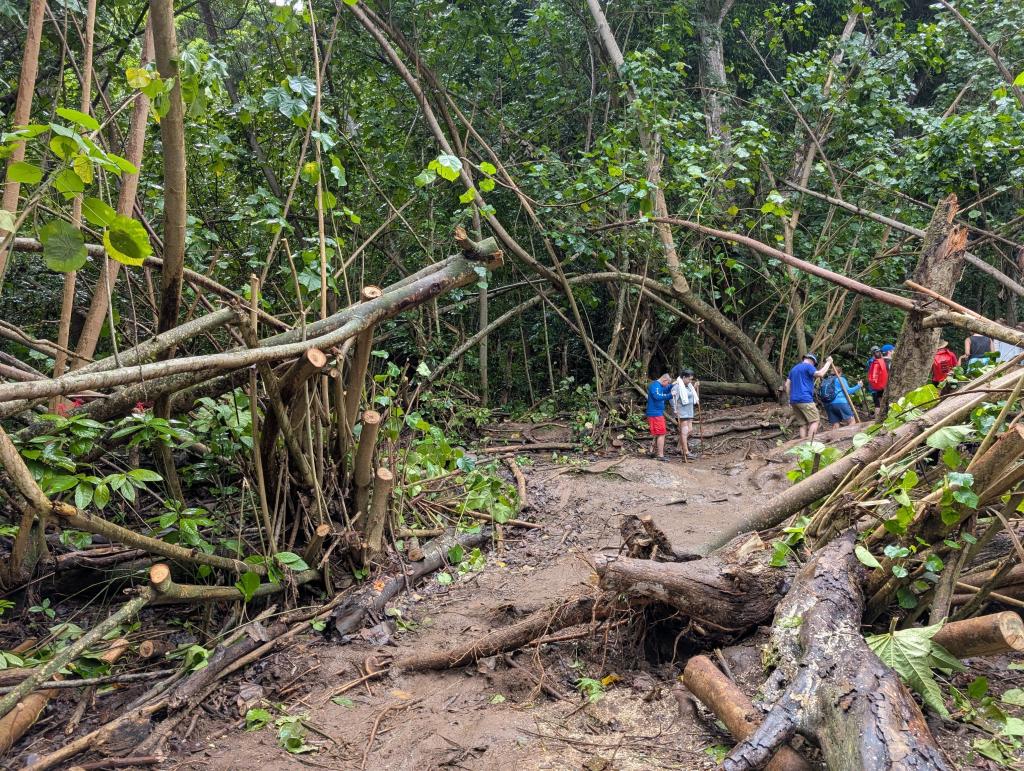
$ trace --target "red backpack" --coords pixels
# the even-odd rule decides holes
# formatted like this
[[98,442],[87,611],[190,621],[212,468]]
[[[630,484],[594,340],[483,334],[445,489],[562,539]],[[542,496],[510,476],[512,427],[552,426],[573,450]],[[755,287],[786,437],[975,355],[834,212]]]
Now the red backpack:
[[868,373],[868,386],[873,391],[883,391],[887,385],[888,375],[888,366],[883,358],[876,358],[872,360]]

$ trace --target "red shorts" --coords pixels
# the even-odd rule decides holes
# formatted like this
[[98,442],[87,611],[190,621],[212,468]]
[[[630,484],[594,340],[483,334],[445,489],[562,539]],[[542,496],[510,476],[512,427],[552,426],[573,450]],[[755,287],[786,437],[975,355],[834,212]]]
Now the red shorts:
[[664,416],[660,416],[656,417],[648,417],[649,428],[651,436],[661,436],[666,435],[666,425]]

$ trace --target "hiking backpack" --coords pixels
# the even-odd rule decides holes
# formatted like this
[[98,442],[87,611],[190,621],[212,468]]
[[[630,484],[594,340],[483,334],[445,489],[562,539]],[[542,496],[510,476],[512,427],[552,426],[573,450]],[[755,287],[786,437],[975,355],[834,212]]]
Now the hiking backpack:
[[819,392],[822,400],[827,404],[832,403],[836,398],[839,392],[839,382],[837,376],[833,375],[827,377],[822,381]]

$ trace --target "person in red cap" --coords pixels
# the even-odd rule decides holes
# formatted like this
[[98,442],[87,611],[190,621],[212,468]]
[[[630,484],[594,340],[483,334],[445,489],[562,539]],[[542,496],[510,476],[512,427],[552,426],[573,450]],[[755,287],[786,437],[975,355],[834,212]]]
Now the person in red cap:
[[941,387],[941,384],[948,378],[949,374],[958,364],[958,358],[956,353],[949,347],[949,343],[945,340],[941,340],[933,359],[932,370],[932,383],[937,387]]

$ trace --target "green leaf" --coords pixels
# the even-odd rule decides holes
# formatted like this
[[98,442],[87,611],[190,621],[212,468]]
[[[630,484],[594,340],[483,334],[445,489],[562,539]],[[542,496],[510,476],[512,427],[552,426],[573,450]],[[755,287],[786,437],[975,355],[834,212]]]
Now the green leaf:
[[100,199],[95,197],[84,197],[82,204],[82,212],[85,219],[91,224],[98,227],[107,227],[113,222],[117,215],[116,211]]
[[346,708],[350,708],[354,707],[354,702],[352,699],[342,696],[336,696],[331,698],[331,702],[335,704]]
[[1013,85],[1017,87],[1024,87],[1024,71],[1023,71],[1017,75],[1013,81]]
[[472,202],[475,198],[476,191],[472,188],[468,188],[459,198],[459,201],[464,204],[468,204]]
[[15,230],[16,216],[11,212],[5,209],[0,209],[0,232],[11,232]]
[[956,425],[940,428],[926,439],[926,444],[930,447],[941,450],[953,448],[962,443],[974,433],[973,425]]
[[988,691],[989,686],[987,678],[983,677],[977,677],[968,685],[967,692],[971,699],[981,699]]
[[80,509],[86,509],[92,501],[94,493],[94,489],[92,485],[81,483],[75,488],[75,506]]
[[261,729],[271,722],[272,716],[270,712],[265,709],[257,708],[250,708],[246,713],[245,718],[246,726],[245,731],[255,731]]
[[151,255],[153,250],[145,229],[141,224],[132,218],[121,215],[116,215],[104,234],[103,239],[104,245],[110,257],[123,264],[136,267],[144,264],[145,258]]
[[41,168],[33,164],[22,161],[9,165],[7,170],[6,179],[11,182],[30,184],[37,184],[42,180],[43,173]]
[[260,584],[260,577],[256,572],[246,571],[235,584],[235,588],[239,590],[243,597],[243,601],[247,603],[251,601],[256,591]]
[[905,629],[866,638],[867,644],[883,663],[895,670],[910,687],[921,695],[926,705],[943,717],[948,717],[949,713],[942,699],[942,693],[932,673],[932,668],[963,670],[962,664],[946,650],[931,639],[942,627],[941,623],[929,627]]
[[484,161],[479,164],[480,170],[484,173],[488,175],[494,175],[497,170],[495,166],[489,162]]
[[425,361],[421,361],[417,367],[416,372],[420,377],[428,377],[432,374],[430,368]]
[[437,173],[443,178],[449,181],[454,181],[458,179],[462,168],[462,163],[460,159],[453,155],[443,154],[436,157],[437,169]]
[[1007,717],[1001,729],[1001,733],[1008,736],[1024,736],[1024,720],[1014,717]]
[[128,472],[128,476],[136,480],[143,482],[155,482],[162,481],[163,477],[159,474],[149,469],[140,468],[138,469],[134,469]]
[[428,168],[424,170],[414,178],[414,182],[417,187],[424,187],[433,183],[438,177],[437,173],[433,170]]
[[88,257],[83,235],[80,230],[69,223],[61,220],[54,220],[43,226],[39,232],[40,240],[43,245],[43,255],[45,263],[50,270],[64,273],[77,270],[85,264]]
[[89,131],[98,131],[100,127],[99,123],[95,118],[77,110],[66,108],[56,108],[56,114],[68,121],[76,124]]
[[304,75],[288,76],[288,84],[290,89],[296,94],[310,98],[316,97],[317,89],[315,81]]
[[870,568],[880,568],[881,564],[877,560],[864,545],[857,545],[855,548],[855,554],[857,558],[861,563]]
[[495,187],[495,183],[493,179],[489,178],[484,178],[479,181],[479,187],[481,191],[485,192],[489,192],[493,191]]
[[85,187],[84,182],[74,170],[70,169],[63,169],[54,177],[54,187],[58,192],[67,196],[71,197],[84,191]]
[[613,165],[609,165],[608,170],[608,175],[614,178],[622,177],[624,173],[622,168],[618,166]]
[[304,571],[309,569],[308,564],[297,554],[290,552],[280,552],[275,555],[277,562],[283,566],[295,571]]
[[443,585],[448,585],[452,584],[453,580],[451,575],[447,572],[440,572],[437,576],[437,580],[438,584]]
[[98,508],[102,509],[109,503],[110,497],[109,487],[105,484],[101,484],[96,486],[94,493],[94,502]]

